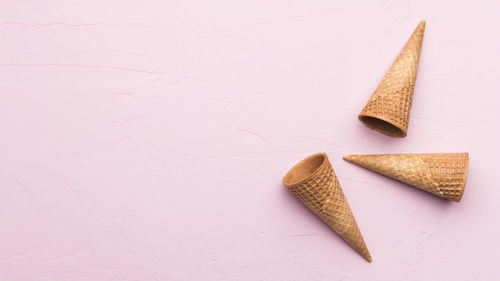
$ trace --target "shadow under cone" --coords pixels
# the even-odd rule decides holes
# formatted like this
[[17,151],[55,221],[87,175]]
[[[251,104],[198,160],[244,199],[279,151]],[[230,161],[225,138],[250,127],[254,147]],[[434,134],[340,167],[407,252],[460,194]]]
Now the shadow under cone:
[[283,179],[284,185],[300,200],[331,228],[337,233],[364,258],[371,262],[372,259],[346,199],[326,154],[324,153],[319,153],[308,157],[300,162],[291,169]]
[[392,65],[358,117],[366,126],[370,128],[392,137],[406,137],[410,114],[421,49],[425,27],[425,21],[421,21]]
[[344,156],[343,159],[347,161],[408,184],[443,198],[459,202],[462,198],[465,186],[468,168],[468,153],[429,153],[425,154],[392,154],[370,155],[354,155]]

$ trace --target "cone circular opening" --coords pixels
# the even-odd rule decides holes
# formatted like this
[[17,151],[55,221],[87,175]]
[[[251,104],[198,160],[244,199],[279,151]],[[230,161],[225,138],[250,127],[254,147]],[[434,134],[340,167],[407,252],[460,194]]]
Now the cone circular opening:
[[380,118],[374,117],[372,116],[360,115],[358,119],[366,125],[366,126],[370,128],[378,131],[386,135],[394,137],[401,137],[401,138],[406,136],[406,132],[394,125],[387,121]]
[[328,161],[328,156],[324,153],[318,153],[308,157],[301,161],[292,168],[286,175],[283,180],[283,185],[290,187],[297,185],[309,179],[314,176],[317,171],[319,171],[322,166]]

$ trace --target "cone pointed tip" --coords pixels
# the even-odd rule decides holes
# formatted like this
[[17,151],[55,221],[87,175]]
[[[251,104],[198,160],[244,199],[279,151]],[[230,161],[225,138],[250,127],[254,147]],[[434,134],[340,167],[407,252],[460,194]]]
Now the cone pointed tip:
[[344,160],[350,162],[352,161],[352,155],[346,155],[341,158]]
[[371,263],[372,262],[372,258],[367,248],[366,249],[366,245],[365,248],[363,252],[359,252],[362,257],[367,261]]
[[425,20],[421,20],[419,23],[419,26],[418,24],[417,29],[423,29],[421,30],[425,29],[426,22]]

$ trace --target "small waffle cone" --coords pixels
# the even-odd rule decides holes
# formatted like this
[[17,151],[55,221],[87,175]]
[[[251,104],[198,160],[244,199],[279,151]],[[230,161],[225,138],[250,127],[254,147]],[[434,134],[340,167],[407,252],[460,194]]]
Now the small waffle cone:
[[425,27],[425,21],[421,21],[392,65],[358,117],[358,119],[370,128],[392,137],[405,137],[407,132],[417,72],[421,48]]
[[443,198],[459,202],[462,198],[465,186],[468,168],[468,153],[431,153],[427,154],[392,154],[370,155],[354,155],[344,156],[343,159],[347,161],[408,184]]
[[372,259],[346,199],[326,154],[324,153],[319,153],[310,156],[300,162],[291,169],[283,179],[284,185],[300,200],[331,228],[337,233],[363,257],[368,261],[372,262]]

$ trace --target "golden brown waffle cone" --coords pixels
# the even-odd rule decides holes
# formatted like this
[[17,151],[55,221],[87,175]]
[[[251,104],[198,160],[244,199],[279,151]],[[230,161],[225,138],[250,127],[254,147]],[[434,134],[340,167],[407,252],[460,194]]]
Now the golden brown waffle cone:
[[392,137],[406,137],[407,131],[415,84],[421,48],[425,27],[425,21],[421,21],[400,53],[384,77],[360,114],[358,119],[370,128]]
[[291,169],[283,179],[284,185],[300,200],[331,228],[336,232],[364,258],[371,262],[372,259],[340,185],[338,181],[326,154],[324,153],[319,153],[310,156],[300,162]]
[[350,162],[403,182],[446,199],[452,200],[459,202],[462,198],[465,186],[468,168],[468,153],[429,153],[427,154],[392,154],[370,155],[354,155],[344,156],[343,159]]

